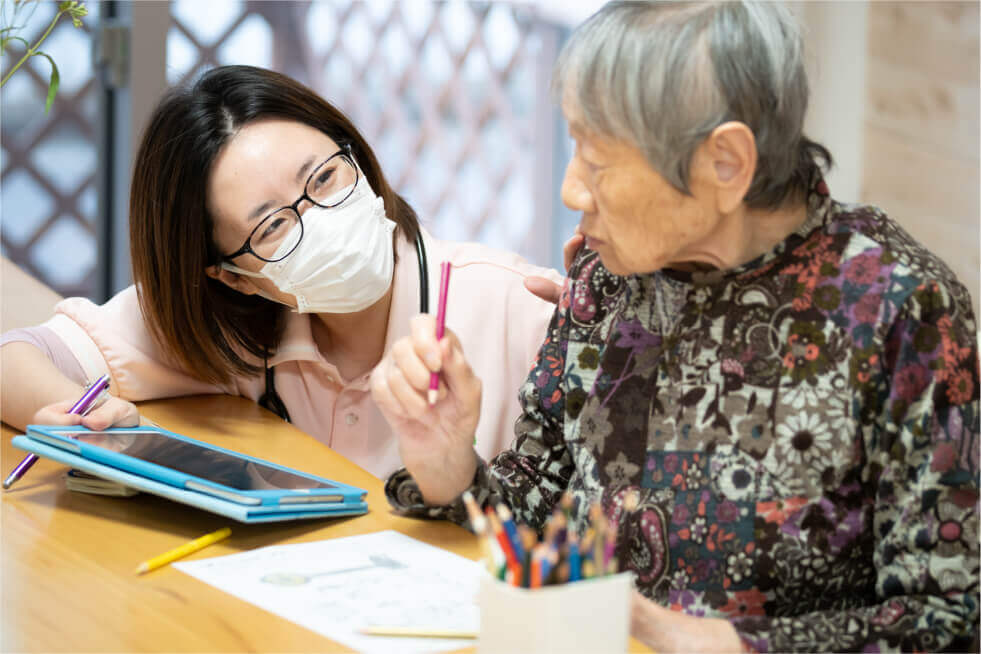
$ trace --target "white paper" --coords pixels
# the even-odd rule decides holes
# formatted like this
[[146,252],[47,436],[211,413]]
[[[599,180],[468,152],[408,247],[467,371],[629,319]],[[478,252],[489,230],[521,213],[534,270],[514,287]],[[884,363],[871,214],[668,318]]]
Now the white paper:
[[174,564],[178,569],[224,591],[358,651],[396,654],[455,650],[476,644],[471,640],[378,637],[360,634],[357,630],[369,626],[395,626],[476,632],[480,625],[476,600],[480,566],[474,562],[390,530],[377,533],[294,545],[273,546],[227,556]]

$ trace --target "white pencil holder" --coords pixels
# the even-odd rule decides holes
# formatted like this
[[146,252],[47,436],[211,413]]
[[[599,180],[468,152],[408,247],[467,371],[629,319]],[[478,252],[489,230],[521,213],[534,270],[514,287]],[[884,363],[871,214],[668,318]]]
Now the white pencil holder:
[[515,588],[484,573],[482,577],[479,594],[480,616],[480,630],[477,650],[481,654],[560,653],[565,654],[577,653],[588,654],[625,652],[628,646],[632,573],[626,573],[586,579],[570,583],[533,589]]

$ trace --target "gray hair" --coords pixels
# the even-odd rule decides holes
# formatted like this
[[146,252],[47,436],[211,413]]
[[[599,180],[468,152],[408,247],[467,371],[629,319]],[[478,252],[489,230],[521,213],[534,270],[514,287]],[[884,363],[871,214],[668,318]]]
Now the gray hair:
[[679,190],[688,194],[691,158],[702,141],[718,126],[728,121],[742,121],[753,131],[758,154],[757,169],[744,201],[753,208],[778,208],[791,193],[805,192],[813,174],[832,164],[827,149],[803,136],[803,122],[809,96],[800,29],[787,8],[776,2],[725,2],[610,2],[575,30],[557,58],[552,90],[561,100],[571,101],[588,129],[636,144],[653,168]]

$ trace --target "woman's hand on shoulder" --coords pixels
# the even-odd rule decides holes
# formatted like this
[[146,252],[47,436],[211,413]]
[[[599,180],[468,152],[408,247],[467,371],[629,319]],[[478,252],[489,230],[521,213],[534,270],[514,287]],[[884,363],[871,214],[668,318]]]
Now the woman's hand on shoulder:
[[[422,313],[410,321],[410,335],[398,340],[372,372],[371,387],[374,400],[398,437],[402,462],[417,483],[426,501],[432,504],[447,504],[469,486],[476,469],[477,458],[472,445],[480,413],[482,386],[464,356],[459,339],[450,329],[445,330],[443,339],[437,342],[435,335],[435,317]],[[428,399],[431,372],[440,372],[440,383],[435,403],[430,407]]]
[[69,414],[68,412],[74,404],[75,400],[68,400],[51,404],[41,408],[34,415],[31,421],[33,424],[56,425],[80,425],[93,430],[101,430],[113,427],[134,427],[140,425],[140,415],[136,406],[132,403],[110,395],[103,401],[85,415]]
[[[536,276],[530,276],[525,279],[524,284],[527,290],[538,297],[550,303],[557,304],[561,295],[562,286],[544,277]],[[564,266],[567,272],[571,267],[576,255],[584,244],[585,238],[581,233],[577,224],[574,234],[563,246],[563,252]]]

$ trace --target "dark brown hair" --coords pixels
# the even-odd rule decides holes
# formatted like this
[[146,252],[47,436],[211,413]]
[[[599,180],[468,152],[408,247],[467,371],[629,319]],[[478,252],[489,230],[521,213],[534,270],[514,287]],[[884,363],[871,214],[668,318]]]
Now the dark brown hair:
[[371,148],[346,116],[307,87],[277,72],[246,66],[224,66],[209,71],[192,84],[168,90],[148,122],[134,165],[130,204],[130,251],[141,309],[147,328],[172,361],[198,378],[213,383],[228,383],[234,375],[259,373],[261,358],[274,351],[282,334],[287,308],[258,296],[242,294],[206,274],[206,267],[220,263],[220,254],[213,239],[214,222],[208,210],[206,193],[211,167],[226,143],[245,125],[260,119],[274,118],[295,121],[316,128],[338,143],[347,143],[374,192],[383,199],[387,216],[397,223],[396,238],[415,239],[419,229],[416,213],[389,185]]

